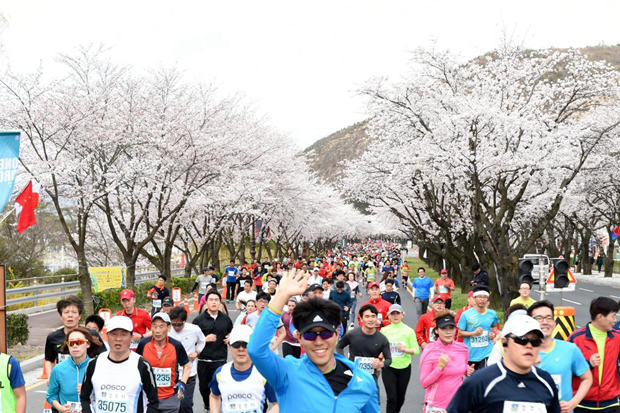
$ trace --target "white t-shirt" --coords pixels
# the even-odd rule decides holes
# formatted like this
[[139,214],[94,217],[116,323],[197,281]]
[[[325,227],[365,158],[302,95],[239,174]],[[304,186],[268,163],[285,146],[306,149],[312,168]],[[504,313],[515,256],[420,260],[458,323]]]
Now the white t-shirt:
[[[187,354],[195,352],[200,353],[205,345],[205,337],[200,327],[191,323],[186,322],[181,332],[177,333],[173,326],[167,335],[181,342]],[[190,376],[195,376],[197,373],[197,359],[193,359],[191,366],[191,371]]]
[[248,293],[243,290],[238,294],[237,299],[236,301],[240,303],[245,308],[245,304],[250,300],[256,300],[257,295],[256,291],[251,291]]

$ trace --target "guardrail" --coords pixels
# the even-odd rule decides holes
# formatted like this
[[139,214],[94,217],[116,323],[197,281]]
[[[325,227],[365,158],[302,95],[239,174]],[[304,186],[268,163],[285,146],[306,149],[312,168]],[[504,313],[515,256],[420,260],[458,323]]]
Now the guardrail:
[[[6,297],[19,294],[33,294],[15,298],[7,298],[6,303],[7,306],[18,304],[33,302],[33,307],[12,311],[8,313],[19,312],[26,310],[31,311],[39,306],[37,301],[52,298],[63,298],[69,295],[74,295],[80,292],[80,281],[72,281],[64,282],[59,283],[41,284],[36,284],[32,286],[6,289]],[[136,273],[135,284],[141,284],[156,279],[160,273],[159,271],[150,271],[152,272]],[[170,271],[173,277],[184,276],[184,269],[180,268]],[[56,290],[51,292],[44,292],[50,290]],[[36,282],[36,278],[31,280]],[[27,280],[31,279],[22,279],[22,281]]]

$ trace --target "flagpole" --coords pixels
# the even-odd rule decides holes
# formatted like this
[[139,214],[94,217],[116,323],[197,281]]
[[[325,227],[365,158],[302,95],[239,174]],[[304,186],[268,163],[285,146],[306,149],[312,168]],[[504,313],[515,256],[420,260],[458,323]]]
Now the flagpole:
[[10,215],[14,210],[15,212],[16,207],[15,206],[9,210],[0,220],[0,224],[2,224]]

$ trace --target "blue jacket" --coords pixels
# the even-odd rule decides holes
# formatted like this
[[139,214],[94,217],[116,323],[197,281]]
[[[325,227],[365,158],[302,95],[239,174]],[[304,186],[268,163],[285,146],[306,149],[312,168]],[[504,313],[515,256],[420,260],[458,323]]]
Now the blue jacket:
[[63,405],[70,401],[79,402],[80,398],[77,389],[78,379],[80,384],[83,382],[86,370],[90,357],[86,355],[86,359],[80,363],[79,368],[71,357],[56,365],[52,370],[46,396],[47,401],[51,404],[54,400],[58,400]]
[[345,389],[336,397],[331,387],[321,372],[311,360],[305,354],[299,359],[289,356],[283,359],[270,350],[269,344],[276,331],[280,317],[269,309],[265,309],[262,313],[252,335],[248,345],[248,352],[254,364],[275,390],[281,412],[312,413],[375,413],[379,413],[378,394],[378,388],[372,376],[366,372],[359,369],[355,363],[336,353],[336,359],[347,365],[353,372],[353,376]]

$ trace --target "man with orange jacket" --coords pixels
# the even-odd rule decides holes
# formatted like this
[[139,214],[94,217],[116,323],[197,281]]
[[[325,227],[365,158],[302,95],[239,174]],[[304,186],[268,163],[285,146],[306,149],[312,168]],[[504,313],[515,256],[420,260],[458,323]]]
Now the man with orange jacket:
[[[379,283],[375,282],[369,282],[368,285],[368,291],[370,298],[369,300],[361,305],[360,308],[367,304],[373,305],[378,310],[379,314],[378,318],[379,324],[378,329],[382,326],[386,326],[390,324],[390,322],[388,318],[388,314],[391,303],[381,298],[380,291],[380,287]],[[358,314],[358,325],[363,326],[359,312]]]
[[435,315],[437,312],[445,310],[445,303],[443,298],[439,293],[432,298],[432,310],[420,316],[415,329],[416,336],[418,343],[422,350],[428,344],[436,339],[432,330],[436,327],[435,320]]

